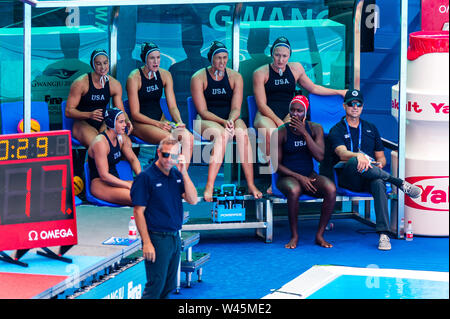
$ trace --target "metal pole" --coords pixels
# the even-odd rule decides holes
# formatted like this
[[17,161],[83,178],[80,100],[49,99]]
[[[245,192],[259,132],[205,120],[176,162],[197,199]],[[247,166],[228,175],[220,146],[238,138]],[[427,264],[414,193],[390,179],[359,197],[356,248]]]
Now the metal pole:
[[[240,36],[240,18],[242,6],[242,3],[236,3],[234,10],[233,16],[232,33],[232,67],[237,73],[239,70],[239,52],[240,48],[239,44]],[[226,153],[224,163],[224,183],[232,183],[233,179],[233,143],[228,143],[226,147]],[[240,172],[240,165],[238,162],[237,167],[237,171]],[[240,185],[240,174],[238,179],[238,185]],[[231,156],[230,153],[230,147],[231,149]],[[227,160],[230,159],[230,161]]]
[[240,37],[240,18],[242,6],[242,3],[236,3],[235,8],[233,16],[232,37],[232,48],[233,64],[233,68],[237,73],[239,70],[239,53],[240,47],[239,43]]
[[362,11],[364,4],[364,0],[358,0],[355,5],[354,18],[354,30],[353,43],[354,41],[353,50],[353,88],[360,90],[360,62],[361,40],[361,27]]
[[31,5],[24,3],[24,9],[23,32],[23,119],[24,127],[23,131],[28,134],[31,130]]
[[[398,176],[401,180],[405,178],[405,166],[406,118],[406,112],[407,96],[406,88],[407,66],[407,55],[408,33],[408,0],[401,0],[401,9],[400,13],[401,27],[401,38],[400,61],[399,93],[399,105],[398,120],[399,124],[398,131],[399,135],[398,146]],[[404,193],[399,191],[397,195],[398,199],[397,203],[398,207],[397,212],[397,237],[400,237],[400,222],[404,215]]]
[[117,64],[118,56],[117,52],[118,44],[118,19],[120,11],[120,6],[114,6],[112,10],[112,15],[110,28],[110,53],[109,51],[110,57],[110,71],[111,75],[115,78],[117,78]]

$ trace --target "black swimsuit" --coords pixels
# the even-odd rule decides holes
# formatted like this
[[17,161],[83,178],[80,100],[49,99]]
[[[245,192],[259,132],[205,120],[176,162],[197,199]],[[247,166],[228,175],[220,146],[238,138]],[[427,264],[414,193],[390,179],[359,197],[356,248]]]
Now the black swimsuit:
[[[110,150],[107,156],[108,163],[109,169],[109,173],[119,178],[118,173],[116,169],[116,164],[120,162],[122,153],[121,154],[120,143],[116,137],[116,146],[113,146],[110,140],[105,132],[101,132],[106,138],[109,144]],[[91,181],[96,178],[100,177],[97,169],[95,159],[89,156],[88,157],[88,161],[90,176]]]
[[[98,89],[93,85],[91,73],[88,73],[89,85],[89,89],[87,93],[81,97],[79,104],[77,109],[82,112],[91,112],[97,109],[102,109],[103,115],[109,102],[111,97],[110,90],[109,81],[106,81],[104,88]],[[91,119],[86,119],[85,121],[96,129],[99,130],[104,121],[98,121]]]
[[[306,140],[302,135],[297,135],[292,132],[289,126],[289,123],[285,123],[284,126],[286,130],[286,141],[283,143],[282,148],[283,153],[282,160],[282,164],[287,168],[294,172],[295,172],[304,176],[309,176],[312,172],[314,170],[313,157],[307,145]],[[307,121],[305,125],[307,132],[312,135],[309,123]]]
[[162,116],[162,110],[160,104],[160,100],[163,94],[163,84],[159,70],[156,73],[156,78],[147,79],[144,74],[140,67],[139,70],[141,77],[141,87],[138,92],[138,96],[140,105],[140,112],[146,116],[150,118],[155,120],[160,121]]
[[268,81],[264,84],[266,94],[267,104],[282,121],[289,112],[289,105],[291,101],[295,94],[296,84],[294,76],[291,71],[287,64],[284,73],[280,76],[277,72],[273,70],[272,66],[269,63],[269,77]]
[[208,82],[207,87],[204,91],[204,95],[207,105],[208,110],[219,117],[223,119],[228,119],[231,108],[231,102],[233,95],[233,91],[231,88],[226,70],[222,80],[218,81],[214,80],[209,73],[207,68],[204,69],[207,75],[207,80]]

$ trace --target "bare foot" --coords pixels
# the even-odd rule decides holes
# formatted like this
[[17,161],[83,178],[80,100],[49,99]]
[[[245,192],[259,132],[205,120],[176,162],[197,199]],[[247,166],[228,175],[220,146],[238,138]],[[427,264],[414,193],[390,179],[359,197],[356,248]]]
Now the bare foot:
[[291,238],[289,242],[285,245],[285,248],[291,249],[295,249],[297,247],[298,237],[295,236]]
[[272,195],[273,194],[272,191],[272,185],[270,185],[268,189],[266,191],[267,194]]
[[249,194],[253,195],[254,197],[254,198],[258,199],[262,198],[262,193],[257,187],[253,185],[254,186],[249,186],[248,189]]
[[327,248],[331,248],[334,246],[326,241],[325,240],[322,236],[317,235],[315,241],[316,244],[322,247]]
[[207,202],[212,202],[212,198],[214,187],[210,187],[207,185],[204,191],[203,196],[204,200]]

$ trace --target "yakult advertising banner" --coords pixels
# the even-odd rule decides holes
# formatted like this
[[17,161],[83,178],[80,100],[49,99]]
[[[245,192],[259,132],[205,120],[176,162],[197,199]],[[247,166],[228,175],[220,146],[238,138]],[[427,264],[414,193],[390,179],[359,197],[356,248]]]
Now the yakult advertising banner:
[[[408,50],[406,105],[399,105],[399,85],[392,86],[391,114],[397,118],[400,106],[406,108],[405,176],[407,181],[422,189],[422,195],[415,200],[405,195],[405,223],[411,219],[415,235],[448,236],[449,232],[449,59],[448,55],[449,49],[448,31],[421,31],[410,34],[410,46]],[[396,153],[392,152],[393,163],[397,163],[398,159]]]
[[422,189],[421,197],[417,199],[413,199],[409,197],[405,197],[405,204],[409,207],[425,211],[440,212],[448,212],[449,208],[449,176],[420,176],[418,177],[411,177],[405,178],[408,182],[417,186]]

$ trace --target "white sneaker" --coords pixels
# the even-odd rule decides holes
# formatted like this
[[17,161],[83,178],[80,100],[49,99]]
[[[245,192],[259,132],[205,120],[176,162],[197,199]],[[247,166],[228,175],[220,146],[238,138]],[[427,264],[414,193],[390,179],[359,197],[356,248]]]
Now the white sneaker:
[[421,196],[422,192],[421,188],[420,188],[405,181],[404,181],[400,189],[407,195],[411,197],[412,198],[417,198]]
[[390,239],[386,234],[380,234],[379,241],[378,249],[381,250],[391,250],[391,246]]

